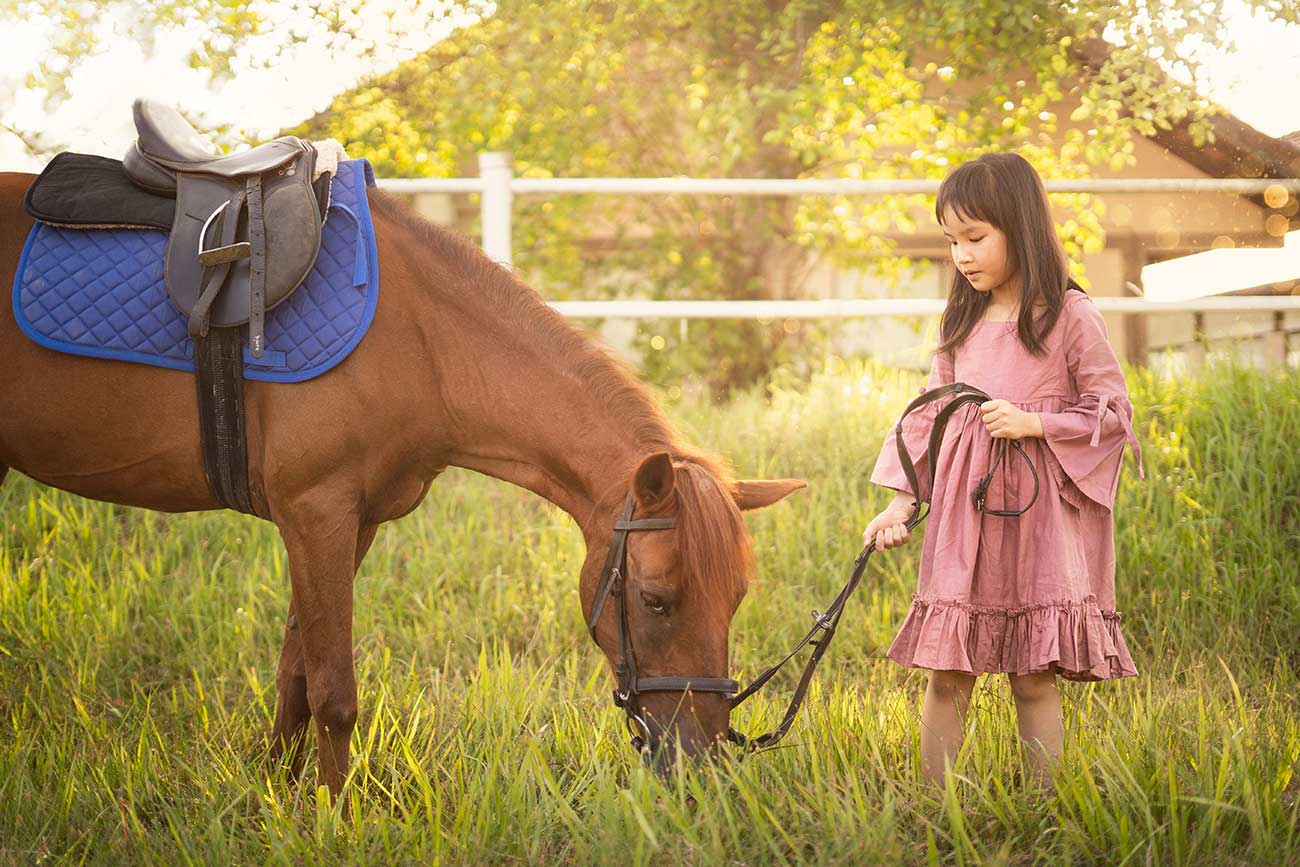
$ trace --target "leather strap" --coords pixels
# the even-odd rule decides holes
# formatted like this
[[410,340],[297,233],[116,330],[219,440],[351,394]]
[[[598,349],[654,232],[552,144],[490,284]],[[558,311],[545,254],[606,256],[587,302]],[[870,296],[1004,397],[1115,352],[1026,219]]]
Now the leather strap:
[[752,683],[730,701],[733,709],[745,701],[760,689],[797,654],[805,647],[812,643],[813,650],[803,669],[785,713],[776,728],[760,736],[749,737],[730,726],[728,734],[730,741],[750,752],[774,746],[788,733],[804,701],[814,673],[821,659],[829,648],[846,604],[861,582],[869,556],[874,550],[874,541],[864,549],[855,560],[854,568],[848,581],[824,614],[814,609],[812,613],[814,624],[792,651],[781,660],[758,676]]
[[[1003,517],[1019,516],[1029,509],[1037,499],[1040,488],[1037,472],[1019,440],[1008,440],[1000,438],[994,440],[994,447],[998,452],[988,471],[978,483],[972,497],[974,506],[983,513]],[[949,418],[958,410],[969,404],[981,404],[992,399],[987,393],[963,382],[956,382],[927,391],[915,399],[906,407],[895,429],[895,442],[902,469],[916,500],[913,513],[906,525],[909,531],[922,521],[930,508],[927,502],[925,514],[920,511],[919,485],[911,456],[907,451],[902,432],[903,422],[909,414],[932,402],[953,395],[957,395],[938,412],[932,426],[928,446],[929,491],[933,492],[937,471],[937,459]],[[984,507],[985,495],[994,475],[1005,462],[1008,442],[1029,468],[1034,484],[1033,493],[1028,503],[1020,509],[997,510]]]
[[[617,521],[587,624],[589,633],[595,641],[596,627],[610,598],[617,598],[620,655],[616,670],[618,686],[614,693],[614,703],[625,711],[633,746],[647,756],[653,735],[647,722],[640,716],[637,695],[657,691],[725,694],[733,710],[761,689],[806,646],[813,645],[783,717],[774,730],[752,738],[729,726],[728,738],[748,753],[772,747],[788,733],[806,697],[815,669],[829,648],[848,600],[859,587],[875,545],[873,540],[856,556],[850,577],[824,614],[813,609],[813,625],[791,651],[739,692],[737,680],[711,677],[640,677],[631,640],[624,589],[628,531],[669,529],[677,525],[674,518],[633,519],[636,498],[629,492]],[[973,494],[974,507],[985,514],[1017,517],[1034,504],[1039,492],[1038,475],[1019,441],[995,440],[996,456]],[[959,381],[929,391],[909,403],[895,428],[896,445],[903,471],[917,500],[906,525],[910,531],[927,516],[929,503],[922,512],[918,480],[903,438],[903,422],[912,412],[936,400],[957,395],[937,413],[928,442],[929,490],[933,492],[939,454],[948,421],[961,406],[990,400],[989,394]],[[985,495],[995,473],[1005,465],[1008,442],[1029,466],[1034,480],[1034,492],[1028,504],[1017,510],[995,510],[984,507]]]
[[230,245],[203,251],[199,254],[198,259],[203,266],[210,267],[234,262],[251,257],[251,245],[247,242],[237,242]]
[[675,518],[653,518],[651,519],[625,520],[621,519],[615,522],[614,528],[621,531],[632,530],[654,530],[675,528],[676,524]]
[[675,518],[632,519],[637,501],[630,492],[625,499],[621,515],[615,522],[610,545],[601,573],[601,577],[587,622],[589,634],[596,641],[596,629],[610,598],[617,598],[619,656],[616,668],[617,687],[613,694],[614,704],[625,712],[627,725],[632,737],[632,745],[648,759],[653,743],[653,733],[647,721],[641,716],[638,698],[641,694],[653,692],[684,692],[721,694],[730,697],[739,687],[738,682],[729,678],[694,676],[641,677],[632,643],[625,589],[627,562],[627,534],[632,531],[650,531],[670,529],[676,526]]
[[254,515],[249,489],[244,405],[242,343],[238,328],[214,328],[205,335],[194,337],[196,379],[201,449],[205,476],[214,498],[228,508]]
[[[220,256],[214,264],[203,269],[202,289],[190,313],[187,333],[197,341],[197,337],[207,336],[210,310],[224,285],[234,259]],[[196,254],[202,262],[205,253],[235,247],[235,237],[241,211],[245,203],[245,192],[236,192],[223,207],[219,222],[219,242],[214,248],[203,248],[204,238],[200,236],[200,249]]]
[[[815,669],[831,643],[848,600],[860,585],[869,557],[876,550],[873,540],[857,556],[849,579],[823,615],[815,609],[812,613],[814,624],[789,654],[756,677],[752,683],[730,700],[733,709],[757,692],[803,649],[811,643],[813,650],[803,669],[785,713],[776,728],[760,736],[750,737],[729,727],[729,740],[750,752],[772,747],[788,733],[806,696]],[[903,422],[909,414],[934,401],[953,395],[958,396],[937,413],[928,444],[928,460],[932,493],[940,448],[948,421],[959,408],[970,403],[982,403],[991,399],[985,392],[963,383],[958,382],[931,390],[912,401],[904,411],[895,429],[896,447],[906,476],[917,499],[912,515],[905,524],[911,531],[929,512],[920,510],[919,488],[913,464],[904,442],[902,431]],[[1009,441],[1029,466],[1034,479],[1034,493],[1028,504],[1019,510],[994,510],[983,508],[984,495],[993,476],[1005,461],[1006,440],[999,440],[1002,444],[996,461],[977,486],[975,507],[986,514],[1009,516],[1022,515],[1036,500],[1039,490],[1037,472],[1018,441]]]
[[262,359],[264,352],[264,329],[266,286],[266,231],[263,206],[262,179],[260,174],[254,174],[247,178],[246,187],[248,206],[248,228],[251,247],[250,268],[250,315],[248,324],[250,353],[253,358]]
[[636,691],[640,693],[664,691],[669,692],[705,692],[733,694],[739,689],[739,683],[733,679],[674,676],[670,677],[642,677],[637,680]]

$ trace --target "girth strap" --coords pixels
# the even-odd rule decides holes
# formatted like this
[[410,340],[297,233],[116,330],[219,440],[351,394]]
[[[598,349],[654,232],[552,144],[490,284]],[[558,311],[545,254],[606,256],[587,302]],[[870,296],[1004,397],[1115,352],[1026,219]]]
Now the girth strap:
[[224,506],[245,513],[254,514],[248,480],[241,342],[239,328],[214,328],[209,333],[194,338],[196,383],[201,449],[204,471],[211,494]]

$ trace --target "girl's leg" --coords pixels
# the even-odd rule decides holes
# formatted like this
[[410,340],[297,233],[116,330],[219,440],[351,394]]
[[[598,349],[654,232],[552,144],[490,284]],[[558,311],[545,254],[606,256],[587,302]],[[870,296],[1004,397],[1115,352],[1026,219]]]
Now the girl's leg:
[[1063,711],[1056,673],[1050,671],[1009,677],[1016,708],[1020,735],[1026,747],[1035,776],[1042,785],[1050,783],[1052,766],[1061,758],[1063,751]]
[[942,785],[946,763],[951,764],[962,744],[966,714],[972,689],[976,679],[974,675],[950,671],[931,671],[922,711],[920,742],[923,774],[927,780]]

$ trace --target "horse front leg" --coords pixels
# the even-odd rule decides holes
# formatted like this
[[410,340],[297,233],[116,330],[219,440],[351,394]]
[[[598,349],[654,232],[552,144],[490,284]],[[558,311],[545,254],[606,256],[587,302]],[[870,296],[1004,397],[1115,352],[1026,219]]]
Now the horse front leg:
[[276,765],[288,757],[290,777],[295,780],[300,777],[303,763],[303,741],[311,715],[307,694],[306,668],[294,608],[291,600],[276,675],[277,700],[270,746],[270,759]]
[[307,706],[317,732],[319,784],[327,786],[333,800],[339,795],[349,765],[351,737],[357,717],[357,694],[352,648],[353,581],[361,529],[358,514],[338,505],[348,499],[323,489],[298,498],[285,510],[273,509],[273,516],[286,546],[293,593],[292,610],[306,678]]
[[[270,758],[275,765],[288,758],[290,777],[295,780],[300,778],[304,762],[304,743],[311,712],[307,691],[307,674],[300,632],[292,600],[286,622],[276,677],[277,699],[275,717],[270,740]],[[357,541],[354,562],[354,576],[374,540],[378,525],[361,528]]]

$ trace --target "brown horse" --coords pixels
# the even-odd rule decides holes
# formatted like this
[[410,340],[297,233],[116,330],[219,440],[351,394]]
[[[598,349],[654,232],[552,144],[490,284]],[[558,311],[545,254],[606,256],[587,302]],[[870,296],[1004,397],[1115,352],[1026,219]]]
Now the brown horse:
[[[465,239],[418,220],[390,196],[371,191],[382,282],[380,302],[368,334],[341,365],[319,378],[293,385],[246,383],[250,486],[256,514],[276,523],[288,553],[292,592],[276,679],[278,697],[270,747],[297,775],[302,770],[301,742],[310,719],[316,723],[320,780],[337,796],[347,771],[358,702],[352,651],[353,579],[381,523],[407,515],[421,503],[435,477],[449,465],[467,468],[525,487],[565,510],[581,528],[588,550],[578,584],[583,611],[590,612],[614,525],[629,490],[636,496],[636,518],[675,516],[674,529],[630,534],[623,604],[637,664],[643,676],[726,677],[729,627],[753,567],[752,547],[740,511],[772,504],[805,484],[799,480],[733,481],[718,461],[683,444],[648,395],[603,349]],[[149,366],[71,356],[40,347],[20,333],[7,300],[0,309],[0,480],[10,467],[44,483],[93,499],[168,512],[218,509],[202,471],[192,375]],[[729,704],[722,695],[645,693],[638,708],[669,755],[674,743],[688,756],[703,753],[728,731]],[[13,276],[31,222],[20,205],[32,175],[0,173],[0,275]],[[619,611],[611,604],[602,613],[595,635],[612,667],[620,663]]]

